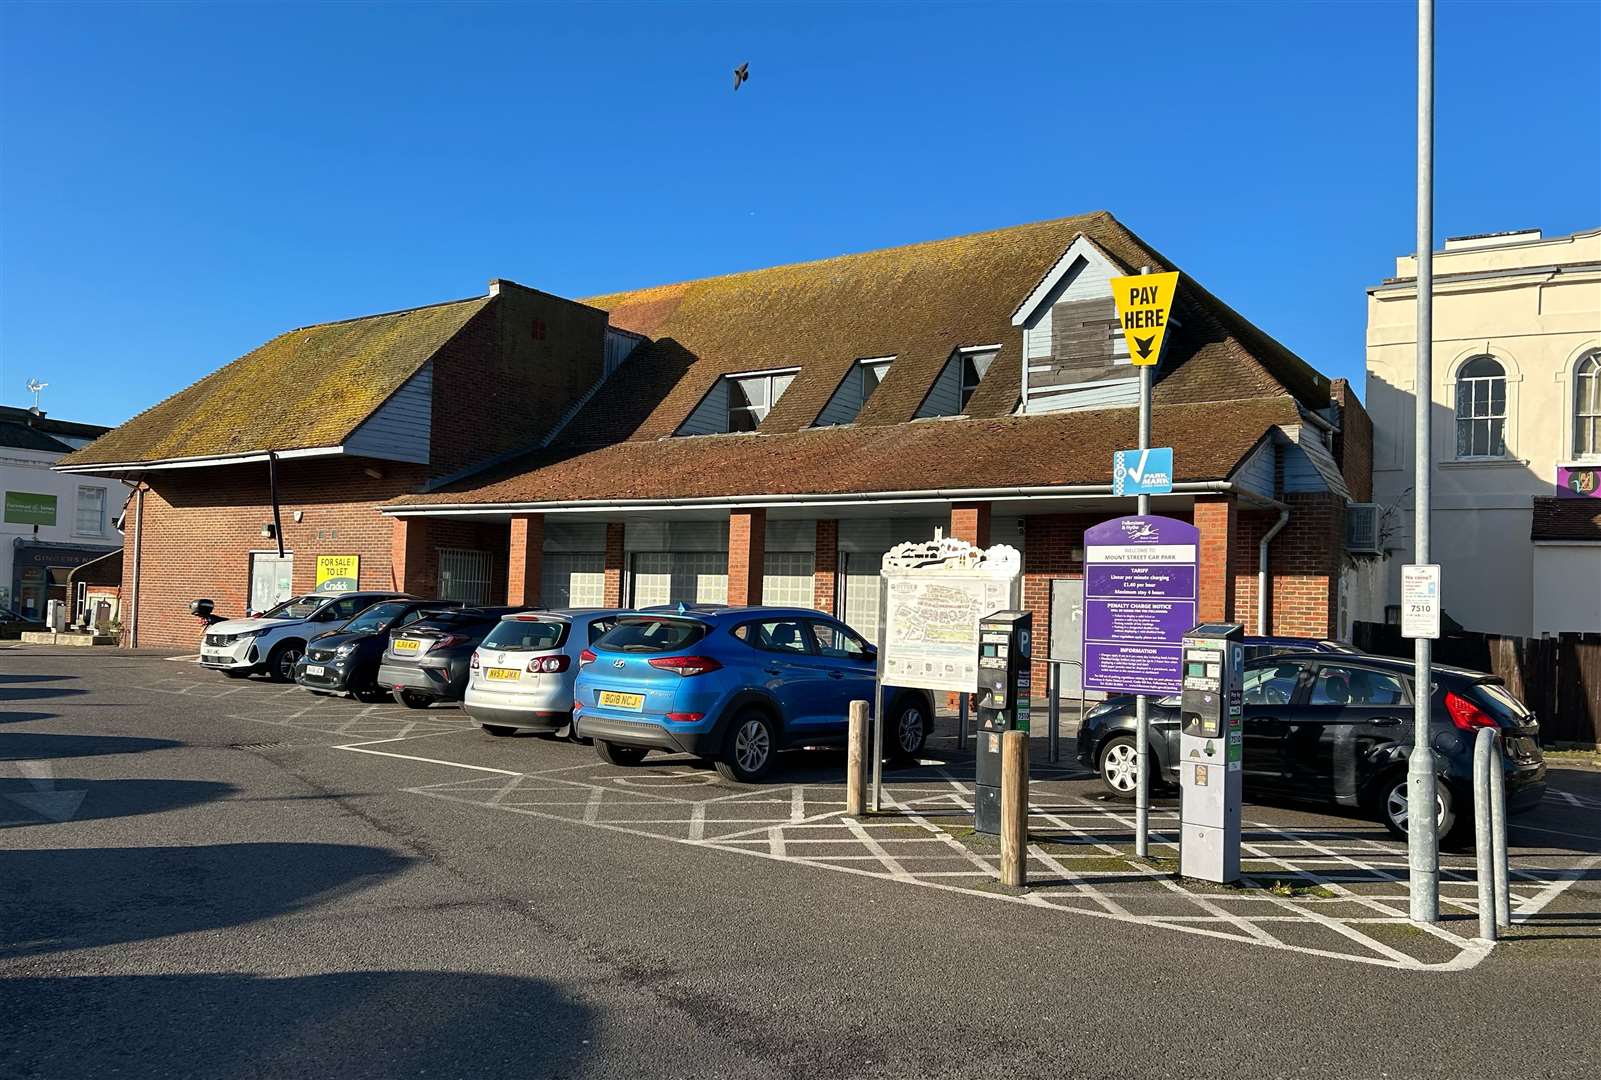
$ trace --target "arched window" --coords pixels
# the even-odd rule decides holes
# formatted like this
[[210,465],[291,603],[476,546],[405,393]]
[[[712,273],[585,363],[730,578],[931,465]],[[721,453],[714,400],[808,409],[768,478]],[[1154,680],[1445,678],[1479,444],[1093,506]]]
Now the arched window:
[[1575,370],[1573,415],[1574,421],[1574,455],[1581,457],[1601,457],[1601,351],[1593,351],[1581,358]]
[[1459,370],[1456,383],[1456,420],[1457,454],[1459,458],[1505,457],[1506,381],[1504,367],[1491,356],[1478,356],[1467,361]]

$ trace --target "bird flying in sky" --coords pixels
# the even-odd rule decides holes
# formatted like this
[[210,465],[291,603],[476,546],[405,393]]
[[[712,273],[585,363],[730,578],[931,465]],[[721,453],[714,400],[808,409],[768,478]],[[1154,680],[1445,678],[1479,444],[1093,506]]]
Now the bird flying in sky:
[[733,71],[734,81],[734,90],[737,91],[743,82],[748,81],[748,62],[744,62]]

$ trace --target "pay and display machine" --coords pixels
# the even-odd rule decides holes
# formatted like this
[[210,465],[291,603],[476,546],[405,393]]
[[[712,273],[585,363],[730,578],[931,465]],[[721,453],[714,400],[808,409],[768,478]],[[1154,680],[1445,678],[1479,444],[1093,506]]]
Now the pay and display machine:
[[976,776],[975,829],[980,833],[999,834],[1001,818],[1001,734],[1008,730],[1029,731],[1030,714],[1032,613],[1024,611],[1003,610],[982,618],[979,625],[978,687],[976,698]]
[[1236,882],[1240,875],[1240,832],[1243,744],[1243,628],[1241,623],[1197,625],[1182,639],[1182,691],[1179,768],[1182,793],[1180,871],[1184,876],[1220,883]]

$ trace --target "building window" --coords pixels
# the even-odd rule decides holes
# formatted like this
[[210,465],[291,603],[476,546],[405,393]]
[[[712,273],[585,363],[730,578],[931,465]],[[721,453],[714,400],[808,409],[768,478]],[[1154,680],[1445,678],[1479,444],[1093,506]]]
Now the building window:
[[960,394],[961,412],[965,413],[969,400],[987,372],[996,355],[996,350],[963,350],[960,355],[961,365],[961,383]]
[[76,535],[98,537],[105,535],[106,489],[102,487],[89,487],[78,487],[75,526]]
[[860,398],[863,406],[886,377],[892,362],[889,358],[880,360],[864,360],[859,363],[857,373],[860,380]]
[[1459,371],[1456,382],[1456,434],[1458,458],[1497,458],[1506,456],[1505,434],[1506,412],[1506,378],[1503,366],[1491,356],[1478,356],[1466,362]]
[[1575,371],[1574,394],[1574,455],[1580,457],[1601,457],[1601,352],[1591,352],[1580,359]]
[[798,369],[728,377],[728,418],[726,430],[730,432],[747,432],[756,430],[793,380]]

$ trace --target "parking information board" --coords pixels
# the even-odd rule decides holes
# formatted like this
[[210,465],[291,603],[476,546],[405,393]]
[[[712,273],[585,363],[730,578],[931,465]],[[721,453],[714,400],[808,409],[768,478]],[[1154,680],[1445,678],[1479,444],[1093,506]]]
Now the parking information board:
[[901,544],[884,556],[881,566],[883,594],[880,652],[882,680],[889,685],[961,692],[976,692],[978,675],[979,620],[997,611],[1015,607],[1016,584],[1021,570],[1021,556],[1015,549],[1002,545],[982,550],[961,540],[937,535],[933,541]]
[[1104,692],[1167,695],[1181,692],[1181,640],[1196,623],[1198,530],[1185,522],[1158,516],[1130,516],[1101,523],[1085,532],[1085,612],[1083,666],[1085,688]]
[[1439,564],[1406,564],[1402,566],[1401,583],[1401,633],[1404,638],[1438,639],[1440,635],[1441,613],[1441,573]]

